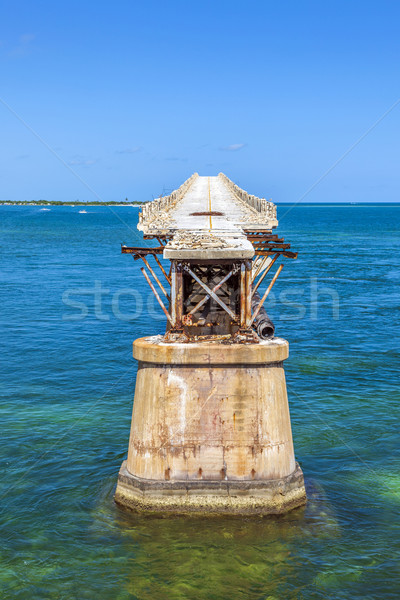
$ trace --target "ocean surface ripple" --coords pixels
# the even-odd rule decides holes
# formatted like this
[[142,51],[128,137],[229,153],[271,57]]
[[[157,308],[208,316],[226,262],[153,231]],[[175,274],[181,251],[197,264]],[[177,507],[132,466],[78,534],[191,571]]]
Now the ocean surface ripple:
[[112,499],[118,471],[127,450],[136,368],[130,352],[133,338],[162,332],[165,322],[134,261],[120,253],[120,243],[142,244],[136,229],[137,208],[88,207],[86,215],[76,208],[0,207],[1,407],[1,597],[20,599],[184,600],[399,599],[399,515],[400,501],[399,409],[400,205],[318,205],[278,206],[279,231],[299,253],[298,261],[288,261],[267,306],[278,335],[290,340],[290,359],[285,363],[296,455],[305,473],[309,500],[306,507],[277,518],[251,519],[143,518],[116,508]]

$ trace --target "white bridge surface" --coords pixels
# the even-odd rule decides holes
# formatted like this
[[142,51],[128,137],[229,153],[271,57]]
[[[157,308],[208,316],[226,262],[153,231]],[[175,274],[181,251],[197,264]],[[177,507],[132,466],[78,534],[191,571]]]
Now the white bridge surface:
[[[242,233],[241,223],[247,223],[252,216],[255,221],[257,217],[256,211],[240,201],[218,176],[203,177],[199,176],[194,182],[186,193],[183,199],[171,213],[171,217],[180,230],[201,231],[209,232],[213,230],[216,232],[227,231]],[[208,215],[204,216],[192,215],[197,212],[221,212],[222,216]]]
[[215,176],[199,176],[195,174],[170,196],[156,200],[145,207],[138,226],[147,235],[167,235],[170,239],[164,250],[164,259],[191,258],[207,259],[228,258],[251,258],[254,254],[253,245],[247,240],[245,231],[268,231],[277,225],[275,207],[271,202],[251,196],[236,186],[222,174]]

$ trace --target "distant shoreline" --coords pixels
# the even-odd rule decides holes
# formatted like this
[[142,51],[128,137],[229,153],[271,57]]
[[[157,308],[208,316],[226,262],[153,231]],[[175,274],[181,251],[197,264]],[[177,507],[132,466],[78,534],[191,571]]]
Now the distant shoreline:
[[75,202],[47,201],[0,201],[0,206],[68,206],[74,207],[101,206],[113,206],[140,207],[144,204],[141,202],[84,202],[79,201]]

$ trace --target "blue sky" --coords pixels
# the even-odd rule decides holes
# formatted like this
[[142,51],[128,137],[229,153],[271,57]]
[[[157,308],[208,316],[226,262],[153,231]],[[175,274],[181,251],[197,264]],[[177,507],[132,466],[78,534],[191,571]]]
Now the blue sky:
[[[393,1],[242,1],[190,1],[26,2],[2,1],[0,24],[0,199],[93,200],[97,195],[104,200],[146,200],[179,186],[193,171],[210,176],[222,171],[249,192],[281,202],[296,202],[400,98],[400,31],[400,3]],[[303,201],[400,201],[399,137],[400,103],[306,196]],[[67,165],[69,169],[30,131],[34,130]]]

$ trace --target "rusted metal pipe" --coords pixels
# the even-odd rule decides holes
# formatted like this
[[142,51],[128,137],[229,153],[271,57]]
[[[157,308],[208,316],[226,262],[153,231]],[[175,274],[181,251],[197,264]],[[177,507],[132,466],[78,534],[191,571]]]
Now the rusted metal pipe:
[[[262,307],[259,311],[252,325],[253,328],[261,339],[268,339],[274,336],[275,329],[274,325],[270,319],[264,307]],[[253,296],[252,301],[252,309],[255,310],[261,298],[257,291]]]
[[144,267],[141,267],[141,270],[152,290],[158,302],[165,314],[167,318],[170,322],[173,327],[174,325],[173,320],[165,307],[158,293],[150,279]]
[[278,269],[270,283],[253,314],[252,318],[250,322],[250,326],[252,326],[256,318],[266,299],[270,292],[278,277],[284,266],[285,265],[281,264]]

